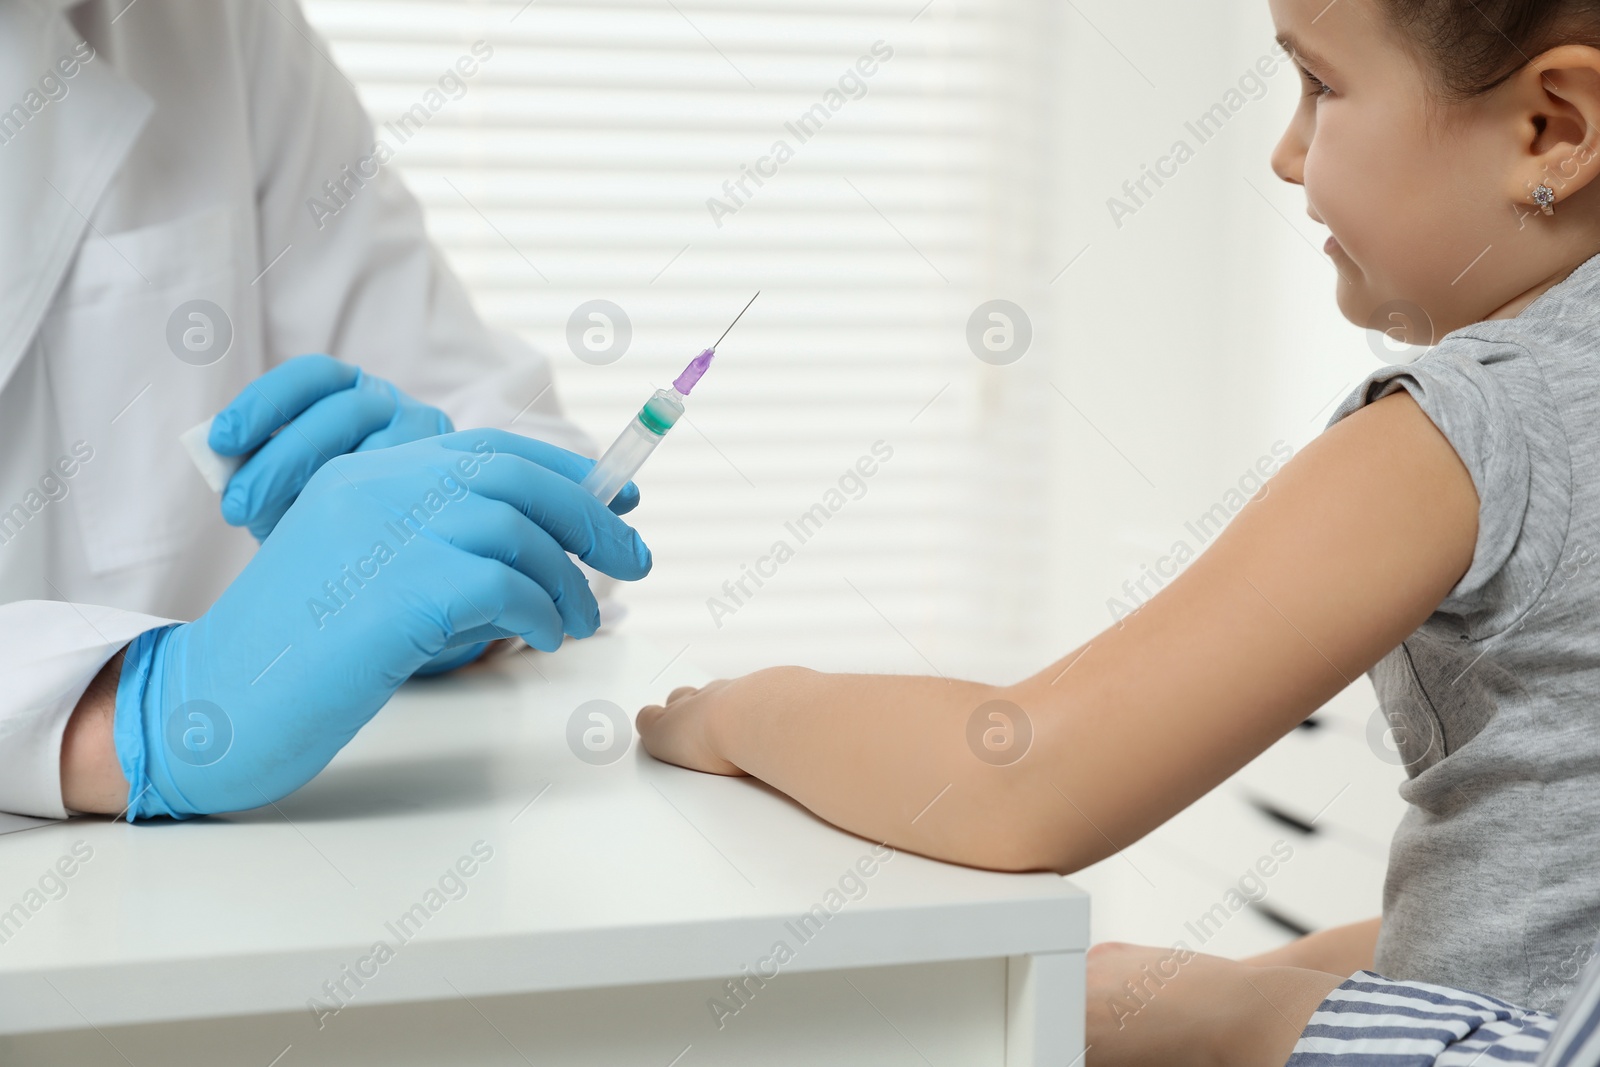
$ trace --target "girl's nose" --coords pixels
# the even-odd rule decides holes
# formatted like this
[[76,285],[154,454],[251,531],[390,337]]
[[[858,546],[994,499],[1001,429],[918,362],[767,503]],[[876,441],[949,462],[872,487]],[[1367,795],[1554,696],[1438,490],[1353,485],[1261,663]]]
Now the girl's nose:
[[1272,168],[1277,176],[1283,181],[1298,185],[1303,184],[1303,166],[1305,155],[1305,144],[1297,129],[1298,123],[1292,122],[1276,146],[1271,157]]

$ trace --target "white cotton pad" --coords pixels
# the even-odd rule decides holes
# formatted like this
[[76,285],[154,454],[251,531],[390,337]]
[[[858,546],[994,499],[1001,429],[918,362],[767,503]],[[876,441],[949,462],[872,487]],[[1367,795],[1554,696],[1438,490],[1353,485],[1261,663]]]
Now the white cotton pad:
[[232,475],[244,462],[247,457],[241,456],[229,457],[220,455],[212,450],[207,443],[213,419],[208,419],[180,435],[179,440],[193,463],[212,490],[219,494],[223,491]]

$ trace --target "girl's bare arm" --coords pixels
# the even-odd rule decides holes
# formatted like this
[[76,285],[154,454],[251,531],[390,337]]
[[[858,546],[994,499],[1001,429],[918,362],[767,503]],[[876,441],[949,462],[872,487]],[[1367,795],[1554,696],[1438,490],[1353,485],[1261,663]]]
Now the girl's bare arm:
[[1375,970],[1374,955],[1381,919],[1375,918],[1361,922],[1319,931],[1299,938],[1276,949],[1241,960],[1246,964],[1261,967],[1285,967],[1304,968],[1346,976],[1361,970]]
[[[1134,842],[1224,780],[1373,665],[1425,620],[1469,568],[1476,543],[1478,498],[1470,476],[1447,441],[1409,396],[1401,391],[1360,410],[1333,426],[1295,457],[1187,570],[1137,612],[1032,677],[1003,688],[934,677],[831,675],[783,667],[674,694],[666,706],[644,708],[637,719],[643,742],[657,758],[707,771],[758,776],[837,826],[928,856],[994,869],[1076,871]],[[969,742],[969,721],[981,715],[1021,708],[1034,734],[1025,756],[1004,767],[980,758]]]

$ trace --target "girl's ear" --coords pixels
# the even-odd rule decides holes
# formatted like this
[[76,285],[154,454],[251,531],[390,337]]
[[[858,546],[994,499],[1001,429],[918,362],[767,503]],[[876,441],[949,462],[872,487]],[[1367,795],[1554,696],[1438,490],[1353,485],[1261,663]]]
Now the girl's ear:
[[1507,195],[1518,204],[1534,205],[1534,190],[1542,184],[1555,191],[1557,205],[1590,183],[1600,172],[1600,49],[1575,44],[1558,46],[1539,55],[1507,81],[1504,87],[1516,126],[1515,157],[1507,175]]

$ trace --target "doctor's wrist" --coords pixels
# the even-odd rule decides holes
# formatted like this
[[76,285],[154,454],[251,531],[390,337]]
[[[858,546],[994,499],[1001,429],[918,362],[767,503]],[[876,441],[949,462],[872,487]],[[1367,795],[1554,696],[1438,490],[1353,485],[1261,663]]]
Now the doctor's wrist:
[[70,812],[114,815],[126,807],[128,786],[120,766],[113,738],[113,728],[117,686],[123,661],[123,652],[118,652],[101,670],[83,694],[68,721],[62,738],[60,775],[63,806]]

